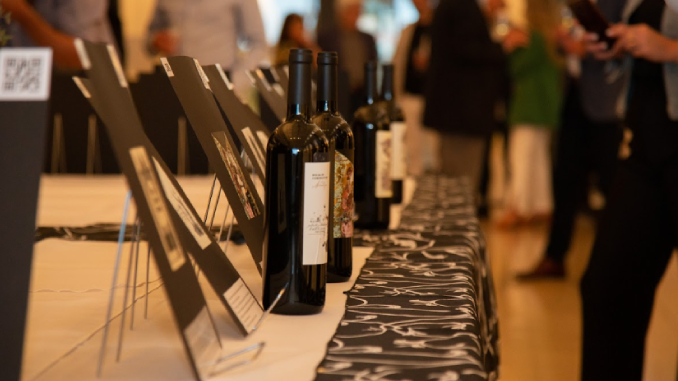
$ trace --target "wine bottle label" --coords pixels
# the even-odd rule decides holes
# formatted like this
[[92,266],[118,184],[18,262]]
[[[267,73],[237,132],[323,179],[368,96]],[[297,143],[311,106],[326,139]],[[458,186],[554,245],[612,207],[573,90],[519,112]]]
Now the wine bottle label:
[[388,198],[392,197],[391,158],[392,138],[391,131],[380,130],[376,132],[376,151],[375,190],[375,196],[378,198]]
[[303,241],[303,265],[317,265],[327,263],[327,247],[329,220],[329,206],[330,162],[310,162],[305,164],[304,172]]
[[202,249],[204,249],[213,243],[212,242],[201,224],[184,201],[179,192],[174,185],[157,160],[153,158],[154,165],[158,174],[162,188],[165,194],[167,199],[196,241]]
[[252,190],[251,191],[245,179],[245,175],[242,170],[224,132],[219,131],[211,134],[219,151],[231,179],[234,184],[239,196],[240,200],[248,218],[251,219],[260,215],[261,213],[258,208],[254,198]]
[[335,186],[333,198],[333,219],[333,238],[348,238],[353,236],[353,221],[354,199],[354,166],[352,162],[346,155],[353,156],[348,152],[340,152],[340,150],[335,150],[335,167],[334,172]]
[[402,180],[406,177],[405,146],[405,140],[406,124],[403,122],[392,122],[390,126],[392,137],[392,159],[391,163],[392,175],[392,180]]
[[168,209],[161,192],[159,183],[151,164],[145,147],[141,146],[130,148],[129,152],[134,168],[140,181],[141,187],[148,204],[153,220],[172,271],[176,271],[184,265],[186,260],[185,256],[176,232],[171,220]]

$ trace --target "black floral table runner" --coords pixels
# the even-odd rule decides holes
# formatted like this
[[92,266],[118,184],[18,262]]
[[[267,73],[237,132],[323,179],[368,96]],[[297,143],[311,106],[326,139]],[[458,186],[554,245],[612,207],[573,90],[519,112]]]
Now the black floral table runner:
[[316,381],[434,380],[439,381],[476,380],[496,380],[498,375],[498,329],[491,272],[483,235],[480,230],[469,186],[464,180],[444,177],[423,177],[418,180],[416,192],[412,202],[403,210],[400,227],[396,230],[377,232],[361,232],[355,238],[354,245],[375,247],[348,296],[345,314],[328,348],[326,356],[317,369]]

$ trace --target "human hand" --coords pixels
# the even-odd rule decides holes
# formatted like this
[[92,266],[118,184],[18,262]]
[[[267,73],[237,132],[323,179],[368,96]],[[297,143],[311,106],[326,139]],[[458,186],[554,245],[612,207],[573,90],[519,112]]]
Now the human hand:
[[529,35],[524,31],[513,27],[508,30],[502,41],[502,46],[505,52],[509,53],[520,47],[526,47],[529,43]]
[[559,46],[563,49],[565,53],[575,55],[579,57],[584,56],[586,52],[585,47],[583,41],[579,38],[575,37],[571,31],[563,27],[557,29],[556,34],[556,39]]
[[659,63],[664,62],[673,62],[678,60],[678,42],[670,39],[664,36],[657,31],[645,24],[629,25],[625,29],[613,30],[609,30],[608,35],[618,38],[618,43],[620,47],[634,56],[640,58]]
[[623,46],[620,42],[618,36],[625,34],[628,26],[624,24],[616,24],[607,29],[607,36],[617,39],[611,48],[608,43],[600,40],[600,36],[595,33],[586,33],[582,40],[585,46],[585,50],[593,55],[593,57],[599,60],[609,60],[620,57],[624,51]]
[[167,30],[163,30],[156,33],[152,41],[152,45],[155,50],[166,55],[174,55],[177,50],[177,39],[171,31]]

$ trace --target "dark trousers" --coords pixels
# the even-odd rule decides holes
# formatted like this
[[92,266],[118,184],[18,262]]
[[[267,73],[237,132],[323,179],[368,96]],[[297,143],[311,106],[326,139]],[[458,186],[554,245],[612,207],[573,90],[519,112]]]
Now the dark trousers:
[[657,91],[644,93],[636,107],[629,107],[629,126],[634,134],[630,158],[620,163],[608,204],[601,220],[589,264],[581,283],[583,315],[583,344],[582,381],[619,380],[639,381],[642,377],[645,340],[654,300],[655,290],[667,266],[678,235],[678,123],[669,121],[664,107],[666,100],[655,94],[661,94],[661,88]]
[[553,179],[554,185],[554,212],[546,256],[558,262],[562,262],[570,246],[577,209],[582,196],[588,187],[589,174],[593,172],[597,175],[600,189],[607,198],[617,164],[618,151],[622,136],[622,130],[619,123],[594,122],[586,116],[582,107],[577,86],[573,84],[569,88],[563,110],[562,123],[558,136]]

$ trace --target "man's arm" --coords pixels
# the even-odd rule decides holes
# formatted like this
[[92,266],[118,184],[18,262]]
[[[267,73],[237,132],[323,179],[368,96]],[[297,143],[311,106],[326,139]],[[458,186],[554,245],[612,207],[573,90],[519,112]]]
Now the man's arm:
[[74,37],[61,32],[50,25],[37,13],[37,11],[24,0],[1,0],[0,4],[5,11],[10,12],[13,20],[18,23],[37,45],[49,47],[53,48],[53,58],[55,65],[63,68],[74,69],[81,69],[81,64],[74,43]]

